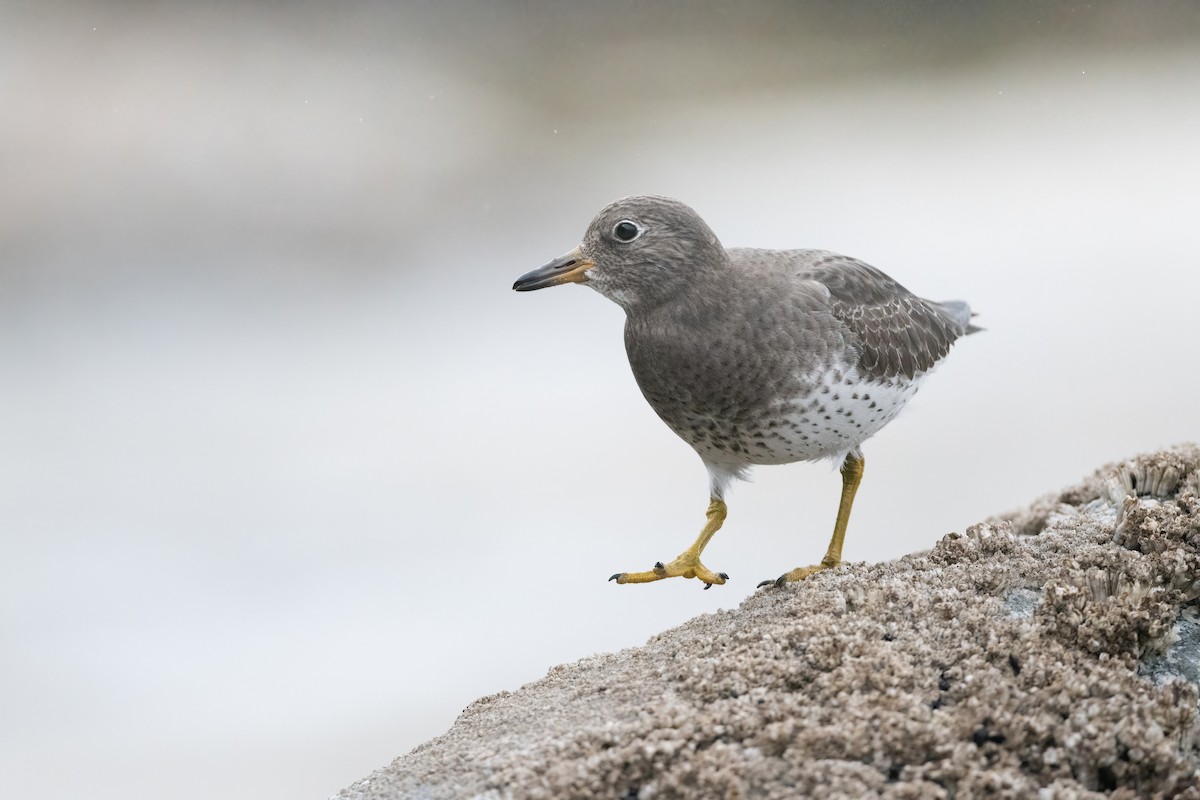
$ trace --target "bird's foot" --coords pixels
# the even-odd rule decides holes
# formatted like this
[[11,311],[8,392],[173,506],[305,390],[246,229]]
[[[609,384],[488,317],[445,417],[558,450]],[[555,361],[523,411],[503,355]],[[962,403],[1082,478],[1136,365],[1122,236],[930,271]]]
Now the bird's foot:
[[784,584],[803,580],[819,572],[836,567],[840,564],[840,560],[836,561],[827,558],[818,564],[805,567],[799,567],[788,572],[773,580],[766,580],[759,583],[758,588],[770,586],[781,588]]
[[673,577],[698,578],[705,584],[704,588],[708,589],[714,584],[724,584],[728,579],[728,574],[712,572],[700,562],[698,553],[687,550],[669,563],[657,562],[650,571],[617,573],[610,577],[609,581],[615,581],[619,584],[651,582]]

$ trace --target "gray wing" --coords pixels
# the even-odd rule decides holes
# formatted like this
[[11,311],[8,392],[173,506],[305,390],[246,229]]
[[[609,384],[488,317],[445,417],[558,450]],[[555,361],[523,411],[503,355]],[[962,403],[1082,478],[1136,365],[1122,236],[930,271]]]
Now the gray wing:
[[817,282],[828,290],[831,313],[844,327],[847,340],[858,353],[858,370],[863,377],[879,380],[900,377],[912,378],[931,369],[945,356],[956,339],[977,329],[970,325],[970,307],[958,300],[944,305],[919,298],[881,271],[857,259],[820,251],[804,251],[796,277]]

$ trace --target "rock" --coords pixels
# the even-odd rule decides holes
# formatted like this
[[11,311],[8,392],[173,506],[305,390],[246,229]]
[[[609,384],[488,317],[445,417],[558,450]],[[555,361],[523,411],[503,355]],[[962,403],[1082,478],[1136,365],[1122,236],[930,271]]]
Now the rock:
[[700,616],[637,647],[553,668],[541,681],[474,702],[447,732],[340,793],[342,800],[409,798],[637,798],[954,798],[1200,797],[1200,608],[1200,447],[1184,446],[1105,467],[1080,484],[1020,510],[945,536],[931,551],[883,564],[850,564],[800,583],[753,594],[735,611]]

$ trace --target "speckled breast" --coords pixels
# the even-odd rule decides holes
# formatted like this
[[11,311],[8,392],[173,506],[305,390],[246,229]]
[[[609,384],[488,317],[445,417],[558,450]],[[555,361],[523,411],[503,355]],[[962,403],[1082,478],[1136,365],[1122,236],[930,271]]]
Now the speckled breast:
[[735,465],[767,465],[839,457],[856,448],[892,420],[917,391],[923,377],[891,379],[886,381],[863,381],[851,370],[834,370],[797,379],[791,387],[802,390],[783,394],[752,412],[731,408],[728,414],[688,407],[686,403],[672,402],[667,413],[652,404],[671,428],[708,462]]

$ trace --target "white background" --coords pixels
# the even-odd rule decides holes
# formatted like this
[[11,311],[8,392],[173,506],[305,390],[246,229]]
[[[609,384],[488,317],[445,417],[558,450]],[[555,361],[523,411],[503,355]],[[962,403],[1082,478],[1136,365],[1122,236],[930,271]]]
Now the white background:
[[446,728],[473,698],[540,678],[551,665],[635,644],[698,613],[736,606],[760,580],[821,557],[836,508],[839,480],[829,464],[763,468],[732,493],[729,520],[704,557],[733,580],[705,593],[694,580],[618,587],[605,578],[675,556],[703,523],[707,482],[699,460],[646,407],[624,361],[621,310],[582,286],[515,295],[513,278],[576,245],[594,211],[624,193],[662,192],[692,203],[728,245],[829,248],[868,260],[925,297],[969,299],[987,332],[962,341],[905,413],[865,447],[868,465],[844,552],[849,560],[891,559],[1078,479],[1102,463],[1197,436],[1200,161],[1200,61],[1194,16],[1139,16],[1138,7],[975,11],[750,11],[713,5],[645,16],[633,3],[591,7],[516,4],[293,7],[287,5],[0,4],[0,796],[297,798],[326,796]]

